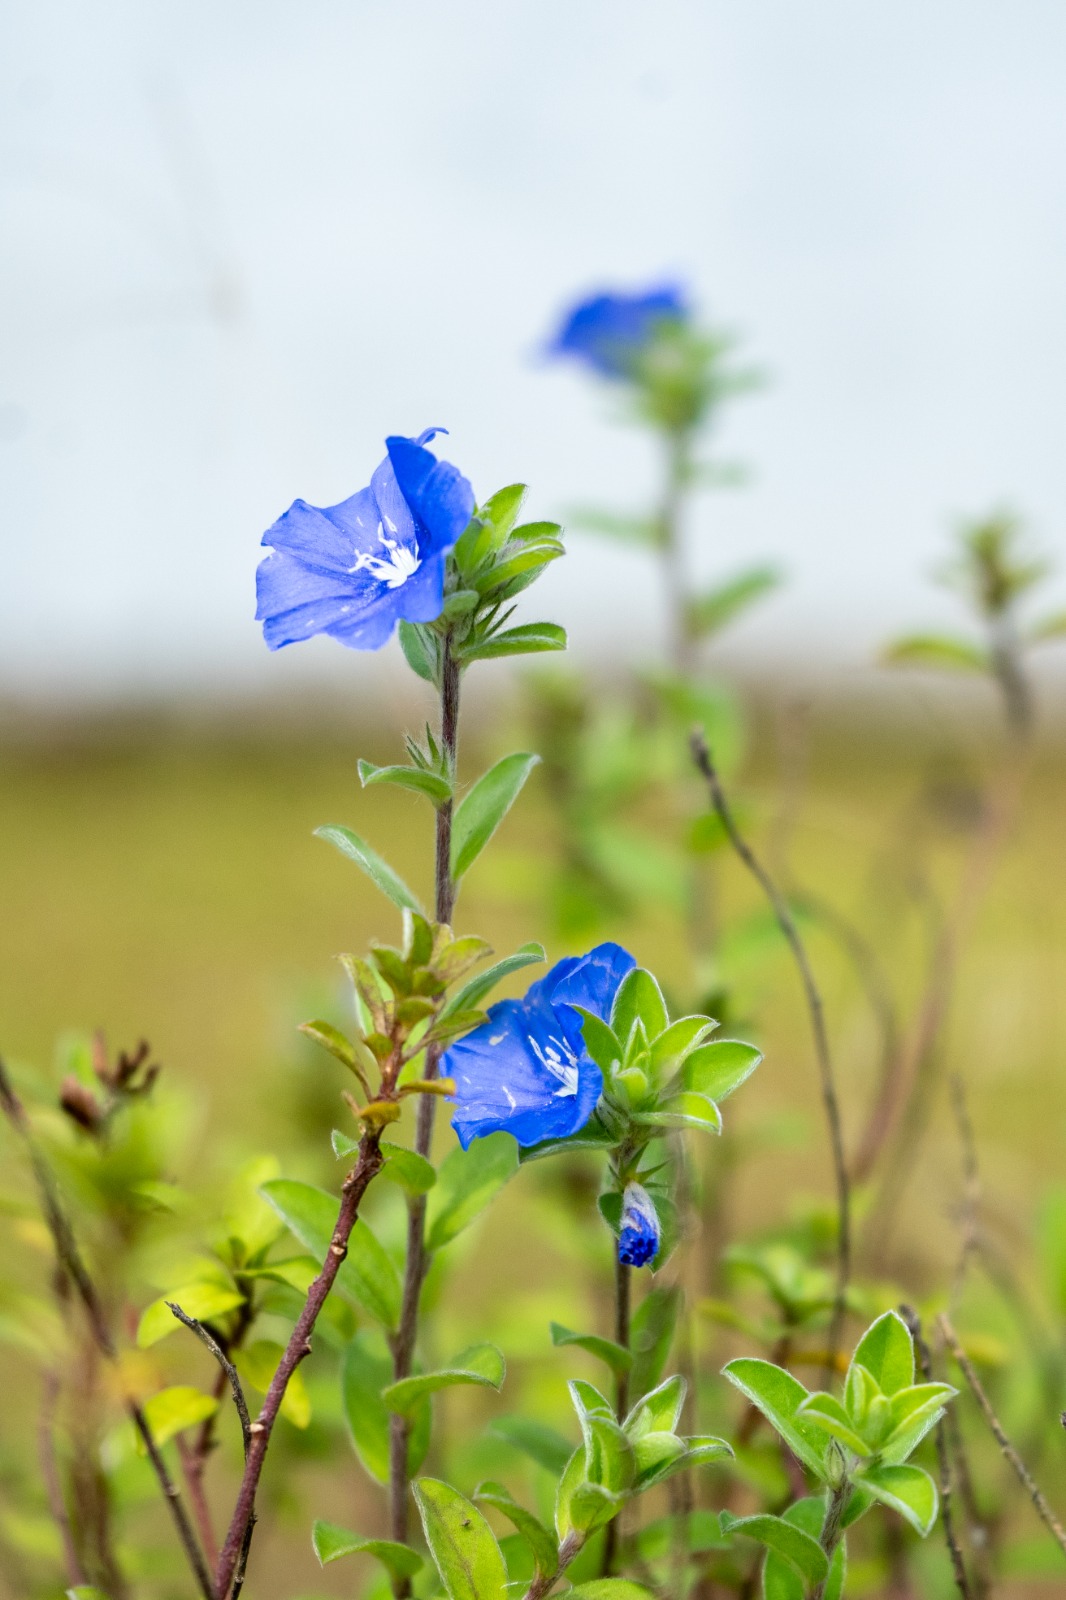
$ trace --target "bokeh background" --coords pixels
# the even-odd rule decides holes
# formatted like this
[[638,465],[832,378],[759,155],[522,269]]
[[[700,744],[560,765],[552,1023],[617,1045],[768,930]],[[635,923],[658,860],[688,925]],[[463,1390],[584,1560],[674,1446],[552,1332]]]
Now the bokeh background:
[[[359,791],[355,758],[395,759],[395,722],[426,714],[394,644],[372,659],[319,640],[269,656],[252,619],[260,532],[296,497],[332,504],[366,481],[388,433],[439,423],[480,494],[521,477],[534,515],[560,517],[590,501],[640,511],[655,494],[657,459],[609,395],[543,355],[563,305],[584,289],[678,280],[711,319],[735,331],[765,384],[727,411],[715,448],[745,469],[738,487],[701,498],[689,527],[693,570],[709,578],[756,559],[777,563],[785,582],[714,647],[709,665],[744,705],[748,734],[736,778],[751,823],[787,840],[795,879],[859,922],[888,963],[904,1014],[922,986],[921,940],[896,915],[916,805],[933,819],[932,870],[953,882],[1000,746],[994,698],[986,689],[879,666],[884,639],[907,629],[961,625],[959,600],[931,581],[957,517],[1016,506],[1054,566],[1047,603],[1066,603],[1066,110],[1066,12],[1052,0],[859,3],[848,0],[600,0],[187,3],[8,3],[0,30],[0,1050],[56,1073],[66,1031],[104,1026],[117,1044],[149,1036],[192,1128],[186,1166],[252,1138],[284,1158],[328,1112],[293,1023],[337,1002],[331,955],[392,929],[372,890],[310,837],[318,822],[350,822],[421,882],[429,860],[419,805]],[[1027,801],[968,945],[943,1049],[948,1066],[965,1066],[996,1238],[1039,1281],[1033,1234],[1062,1165],[1064,1115],[1063,646],[1048,645],[1037,671],[1039,730]],[[767,1048],[750,1125],[771,1129],[730,1192],[734,1214],[758,1228],[827,1186],[805,1024],[786,957],[757,931],[758,902],[739,870],[723,864],[715,890],[735,1008]],[[574,660],[606,694],[663,650],[664,611],[648,557],[578,532],[537,591],[536,612],[567,624]],[[565,953],[542,890],[558,842],[547,788],[537,778],[464,900],[463,918],[502,948],[535,935]],[[956,1256],[963,1157],[950,1116],[939,1115],[898,1221],[895,1266],[931,1286]],[[834,943],[816,938],[853,1134],[876,1083],[879,1041],[859,977]],[[521,670],[473,694],[469,761],[533,737]],[[669,907],[638,905],[611,931],[684,988],[683,933]],[[297,1507],[273,1549],[277,1595],[349,1592],[314,1567]],[[499,1282],[472,1262],[465,1280],[528,1329],[539,1290]],[[506,1254],[519,1213],[505,1213],[484,1259]],[[578,1300],[581,1263],[542,1260]],[[1037,1576],[1015,1594],[1062,1592]]]

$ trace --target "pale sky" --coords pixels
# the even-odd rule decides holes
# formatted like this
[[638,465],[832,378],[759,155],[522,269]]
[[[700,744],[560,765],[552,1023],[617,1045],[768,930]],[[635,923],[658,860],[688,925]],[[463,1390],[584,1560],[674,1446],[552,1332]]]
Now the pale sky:
[[[1066,6],[1054,0],[631,0],[274,0],[9,0],[0,15],[0,694],[82,695],[290,684],[352,671],[352,658],[322,639],[268,658],[252,619],[259,534],[296,497],[332,504],[366,483],[388,433],[449,426],[445,450],[484,495],[518,477],[531,483],[533,513],[553,516],[580,502],[638,510],[654,491],[654,458],[638,438],[611,422],[611,396],[537,355],[561,308],[577,291],[679,277],[709,316],[736,329],[769,384],[731,412],[719,448],[753,467],[751,487],[704,498],[694,520],[697,569],[711,576],[766,557],[786,568],[789,586],[736,634],[744,656],[860,661],[891,631],[955,620],[953,603],[928,583],[952,517],[1006,501],[1028,513],[1036,539],[1066,567]],[[662,617],[645,559],[578,535],[526,611],[566,622],[579,653],[654,650]]]

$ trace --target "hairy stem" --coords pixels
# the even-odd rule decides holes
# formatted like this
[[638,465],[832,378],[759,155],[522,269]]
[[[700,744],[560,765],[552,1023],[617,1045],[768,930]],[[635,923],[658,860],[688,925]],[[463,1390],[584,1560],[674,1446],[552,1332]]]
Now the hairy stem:
[[1005,1432],[972,1365],[962,1349],[952,1324],[946,1315],[941,1314],[938,1319],[938,1328],[948,1349],[971,1390],[1002,1453],[1026,1491],[1038,1515],[1062,1551],[1066,1556],[1066,1530],[1056,1516]]
[[850,1183],[844,1148],[842,1122],[821,994],[787,901],[739,831],[726,799],[702,731],[694,731],[690,743],[696,766],[706,781],[712,803],[735,852],[761,886],[794,958],[802,982],[810,1018],[833,1163],[837,1201],[837,1267],[834,1305],[827,1345],[824,1382],[827,1388],[835,1371],[843,1333],[851,1271],[851,1208]]
[[[82,1257],[69,1220],[63,1208],[55,1178],[37,1144],[24,1109],[0,1059],[0,1106],[27,1150],[38,1188],[42,1209],[61,1271],[72,1283],[85,1313],[93,1343],[108,1364],[117,1368],[119,1358],[99,1294]],[[143,1410],[132,1394],[125,1397],[125,1408],[140,1436],[168,1507],[187,1560],[205,1600],[216,1600],[211,1576],[180,1495],[151,1432]]]
[[249,1425],[250,1440],[240,1490],[218,1562],[214,1585],[218,1600],[227,1600],[246,1559],[253,1521],[256,1494],[273,1428],[289,1383],[302,1360],[311,1353],[311,1334],[348,1251],[348,1244],[365,1190],[384,1164],[379,1148],[380,1132],[369,1131],[361,1139],[357,1162],[344,1182],[339,1213],[323,1266],[309,1289],[305,1303],[269,1387],[259,1417]]
[[[420,1195],[409,1202],[406,1254],[400,1321],[392,1343],[394,1382],[410,1376],[417,1339],[420,1296],[429,1262],[425,1246],[426,1198]],[[390,1418],[389,1453],[390,1538],[404,1544],[408,1538],[409,1506],[408,1450],[411,1425],[409,1418],[394,1413]],[[460,669],[452,654],[450,637],[446,637],[443,645],[440,690],[440,735],[453,783],[457,772],[460,683]],[[447,800],[436,812],[435,867],[435,914],[437,922],[451,925],[457,888],[451,869],[452,800]],[[415,1146],[418,1153],[428,1159],[431,1148],[437,1096],[431,1094],[419,1095]],[[432,1047],[427,1051],[424,1075],[428,1080],[437,1076],[441,1051]],[[397,1578],[393,1587],[398,1600],[410,1595],[410,1579]]]
[[550,1574],[537,1574],[529,1586],[522,1600],[541,1600],[550,1590],[579,1552],[584,1543],[584,1536],[573,1531],[566,1536],[559,1548],[557,1566],[555,1572]]
[[[614,1276],[614,1338],[616,1343],[628,1350],[630,1346],[632,1268],[620,1261],[616,1254]],[[617,1517],[607,1524],[600,1572],[604,1577],[611,1576],[616,1562],[619,1536]],[[616,1372],[615,1387],[615,1414],[620,1425],[628,1411],[629,1373],[621,1368]]]
[[[843,1516],[851,1495],[852,1485],[848,1478],[844,1477],[841,1483],[832,1490],[827,1505],[819,1542],[826,1555],[830,1563],[841,1538]],[[810,1600],[824,1600],[824,1594],[828,1581],[828,1577],[812,1587]]]

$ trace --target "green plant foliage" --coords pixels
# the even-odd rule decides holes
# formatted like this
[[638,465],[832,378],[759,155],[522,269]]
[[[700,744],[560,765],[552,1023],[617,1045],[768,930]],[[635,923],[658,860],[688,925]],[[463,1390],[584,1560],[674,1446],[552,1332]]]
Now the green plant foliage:
[[503,758],[479,778],[456,808],[452,827],[451,858],[452,873],[458,879],[464,876],[491,838],[516,799],[539,757],[520,752]]
[[412,1376],[390,1385],[382,1390],[382,1399],[389,1410],[406,1415],[411,1414],[429,1394],[448,1387],[467,1384],[501,1390],[506,1374],[506,1364],[503,1354],[495,1345],[484,1343],[473,1346],[462,1352],[444,1369]]
[[[395,1327],[400,1317],[401,1286],[395,1267],[367,1224],[359,1218],[350,1237],[347,1254],[338,1273],[338,1283],[359,1305],[386,1327]],[[321,1262],[325,1261],[337,1215],[337,1200],[325,1191],[295,1180],[277,1179],[263,1185],[262,1192],[299,1241]]]
[[398,1578],[410,1577],[419,1571],[423,1564],[421,1556],[409,1546],[389,1540],[363,1538],[333,1523],[319,1519],[313,1524],[312,1543],[315,1555],[323,1567],[350,1554],[368,1554],[380,1562],[388,1572]]
[[498,1544],[485,1518],[469,1500],[442,1481],[422,1478],[413,1487],[427,1542],[449,1600],[505,1600],[507,1581],[506,1567]]
[[430,1202],[427,1231],[427,1246],[432,1252],[443,1248],[471,1224],[518,1169],[518,1152],[514,1139],[506,1132],[499,1132],[473,1142],[468,1150],[454,1149],[441,1164]]

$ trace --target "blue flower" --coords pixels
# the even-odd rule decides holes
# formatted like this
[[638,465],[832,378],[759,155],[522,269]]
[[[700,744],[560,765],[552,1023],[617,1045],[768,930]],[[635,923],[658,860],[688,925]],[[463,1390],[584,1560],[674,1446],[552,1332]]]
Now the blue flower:
[[625,1186],[618,1249],[618,1261],[625,1265],[640,1267],[651,1261],[658,1252],[660,1243],[660,1224],[654,1204],[646,1189],[634,1180]]
[[569,312],[548,352],[554,355],[569,355],[584,361],[602,376],[613,379],[631,378],[642,351],[658,329],[665,324],[684,322],[689,313],[682,291],[675,285],[666,285],[640,294],[599,294],[580,303]]
[[299,499],[264,535],[261,543],[272,548],[257,570],[257,620],[262,621],[265,643],[273,650],[322,632],[355,649],[376,650],[387,642],[397,621],[429,622],[441,615],[446,556],[468,524],[475,505],[471,484],[452,466],[423,447],[440,429],[428,429],[416,439],[389,437],[386,442],[388,455],[374,472],[370,485],[336,506],[318,509]]
[[445,1057],[444,1072],[455,1080],[457,1109],[452,1122],[464,1150],[472,1140],[502,1129],[511,1133],[522,1147],[567,1137],[583,1127],[595,1109],[602,1090],[602,1074],[584,1048],[581,1017],[574,1007],[581,1006],[607,1021],[621,980],[636,965],[633,957],[616,944],[605,943],[583,957],[562,959],[519,1000],[506,1000],[493,1005],[485,1023],[451,1047]]

